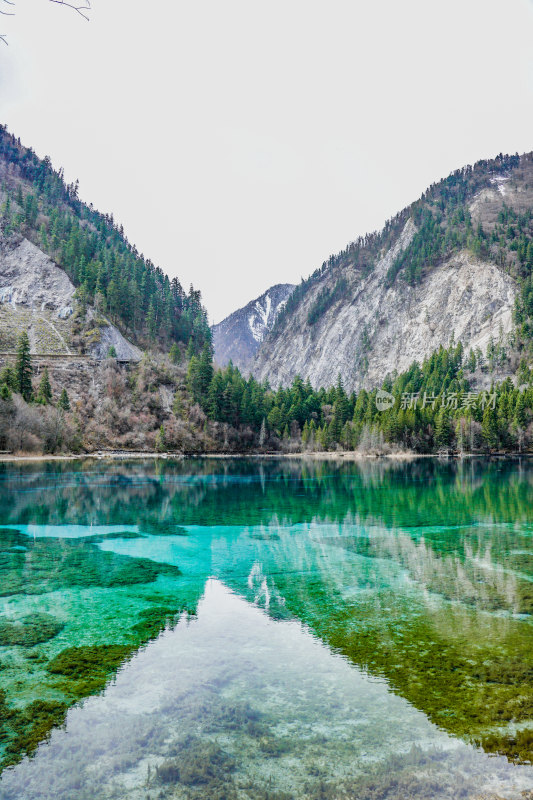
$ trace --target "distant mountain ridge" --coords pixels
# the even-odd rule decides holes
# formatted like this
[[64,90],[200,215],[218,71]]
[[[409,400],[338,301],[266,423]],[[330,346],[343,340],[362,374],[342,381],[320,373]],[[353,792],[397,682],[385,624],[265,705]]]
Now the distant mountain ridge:
[[249,372],[249,367],[261,343],[267,334],[272,328],[280,312],[296,287],[292,284],[278,284],[271,287],[262,295],[236,311],[221,322],[211,327],[212,331],[215,362],[220,366],[226,366],[230,361],[244,373]]

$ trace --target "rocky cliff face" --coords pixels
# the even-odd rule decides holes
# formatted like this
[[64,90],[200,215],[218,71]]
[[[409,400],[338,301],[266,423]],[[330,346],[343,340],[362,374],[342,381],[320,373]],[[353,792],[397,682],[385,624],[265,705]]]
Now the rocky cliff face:
[[220,366],[225,366],[230,360],[243,372],[249,372],[249,366],[265,336],[271,330],[280,311],[284,306],[295,287],[291,284],[279,284],[270,288],[261,296],[235,312],[220,323],[212,327],[215,362]]
[[53,261],[24,237],[19,240],[10,242],[3,239],[0,244],[0,302],[42,311],[55,311],[57,318],[67,318],[72,312],[73,296],[76,289],[64,271],[57,267]]
[[81,322],[75,295],[75,288],[66,273],[35,245],[21,236],[0,239],[0,352],[9,352],[15,349],[19,335],[24,329],[28,332],[33,353],[74,356],[81,351],[98,359],[107,357],[110,346],[114,346],[118,360],[137,361],[141,356],[141,351],[127,340],[116,327],[89,306]]
[[[273,386],[286,385],[297,375],[309,378],[314,388],[333,385],[339,372],[348,391],[379,386],[387,376],[407,369],[415,360],[420,362],[441,345],[461,341],[466,351],[478,348],[485,352],[490,339],[504,340],[513,327],[513,311],[518,289],[516,248],[502,243],[498,226],[507,208],[527,216],[533,208],[533,163],[529,155],[510,168],[503,168],[494,175],[492,167],[472,181],[473,189],[462,189],[464,203],[443,219],[437,233],[444,241],[457,242],[439,255],[435,263],[423,263],[417,278],[408,281],[398,265],[408,264],[412,253],[420,253],[421,231],[428,230],[427,220],[416,203],[396,219],[396,229],[383,248],[384,235],[378,243],[374,257],[361,268],[357,261],[357,248],[350,249],[317,272],[307,284],[294,293],[298,300],[282,317],[263,343],[251,367],[257,379],[268,379]],[[431,194],[421,208],[433,210]],[[422,252],[430,252],[430,246],[423,242]],[[483,252],[479,252],[478,242],[482,242]],[[453,222],[466,217],[466,223]],[[453,224],[459,231],[455,237]]]

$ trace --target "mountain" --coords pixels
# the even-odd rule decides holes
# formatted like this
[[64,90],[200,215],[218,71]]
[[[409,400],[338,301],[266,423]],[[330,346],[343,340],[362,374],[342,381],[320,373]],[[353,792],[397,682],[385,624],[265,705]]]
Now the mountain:
[[339,373],[347,390],[377,387],[390,375],[407,370],[414,360],[420,363],[438,348],[461,340],[465,352],[478,350],[484,354],[495,342],[505,347],[516,320],[528,337],[533,316],[533,153],[520,156],[502,156],[458,170],[444,180],[430,187],[419,200],[387,222],[383,230],[360,238],[339,254],[332,257],[296,288],[258,352],[250,369],[257,379],[268,379],[272,385],[287,385],[299,374],[315,387],[333,385]]
[[260,296],[212,327],[212,331],[215,362],[220,366],[225,366],[231,361],[243,372],[249,372],[249,366],[265,336],[272,328],[279,313],[296,287],[291,284],[278,284],[273,286]]

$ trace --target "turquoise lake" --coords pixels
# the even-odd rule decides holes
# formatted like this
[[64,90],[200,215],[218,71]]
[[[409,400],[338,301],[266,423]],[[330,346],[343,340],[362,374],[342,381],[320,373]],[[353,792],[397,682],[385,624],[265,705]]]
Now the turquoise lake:
[[385,460],[351,463],[296,460],[194,459],[188,460],[82,461],[0,464],[0,798],[7,800],[162,800],[166,798],[224,800],[525,800],[533,798],[533,462],[419,459],[408,463]]

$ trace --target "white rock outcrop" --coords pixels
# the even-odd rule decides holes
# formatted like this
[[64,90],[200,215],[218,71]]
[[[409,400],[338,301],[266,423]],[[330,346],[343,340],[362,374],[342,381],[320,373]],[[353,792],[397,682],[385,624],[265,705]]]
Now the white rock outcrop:
[[72,307],[75,288],[66,273],[36,246],[26,239],[22,240],[13,246],[4,241],[0,243],[0,302],[42,311],[52,311],[58,314],[63,309]]
[[142,355],[142,351],[126,339],[114,325],[109,324],[105,326],[100,327],[100,340],[90,348],[90,354],[97,359],[103,359],[107,357],[112,346],[115,351],[117,360],[135,362],[140,361]]
[[333,385],[339,372],[347,390],[379,386],[387,375],[406,370],[415,360],[420,362],[441,345],[461,341],[466,349],[480,347],[484,352],[491,336],[495,339],[511,330],[513,309],[517,289],[514,280],[493,264],[476,259],[465,252],[460,252],[430,272],[418,286],[412,288],[399,276],[390,287],[385,280],[387,271],[399,253],[408,246],[416,230],[410,219],[395,244],[375,266],[374,270],[363,280],[353,269],[342,272],[349,282],[342,300],[329,309],[312,326],[307,323],[307,315],[321,286],[331,287],[337,276],[326,273],[323,284],[306,296],[281,336],[266,341],[251,370],[258,379],[267,378],[273,386],[286,385],[298,374],[309,379],[315,388]]
[[[73,316],[75,308],[75,288],[65,271],[61,268],[36,246],[26,239],[15,241],[0,238],[0,302],[4,316],[4,326],[11,329],[11,342],[23,330],[28,330],[32,353],[63,353],[74,356],[69,344],[70,336],[69,319]],[[125,338],[116,327],[106,320],[100,320],[97,324],[99,338],[88,347],[88,354],[100,359],[107,358],[110,348],[114,347],[118,359],[124,361],[139,361],[143,353]],[[94,309],[88,307],[88,319],[94,319],[96,315]]]

